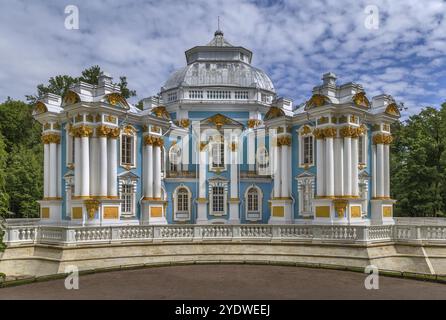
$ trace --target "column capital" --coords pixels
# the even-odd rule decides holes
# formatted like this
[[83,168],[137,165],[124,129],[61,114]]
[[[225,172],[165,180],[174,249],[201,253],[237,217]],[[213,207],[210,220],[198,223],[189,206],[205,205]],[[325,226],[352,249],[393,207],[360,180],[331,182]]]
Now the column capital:
[[388,145],[392,143],[393,141],[393,137],[391,134],[379,133],[378,133],[373,136],[373,144],[381,144]]
[[277,146],[291,146],[292,140],[291,136],[289,135],[285,135],[277,137]]
[[93,128],[85,125],[83,125],[76,127],[72,127],[70,130],[70,134],[75,137],[77,138],[84,137],[90,137],[93,133]]
[[341,137],[342,137],[358,138],[364,134],[365,134],[366,130],[367,129],[363,126],[357,127],[349,126],[345,126],[340,129],[340,133]]
[[160,147],[164,145],[164,141],[161,137],[150,135],[146,135],[144,138],[144,145],[151,145],[156,147],[156,146]]
[[52,144],[50,143],[60,144],[60,140],[61,140],[60,134],[52,133],[48,134],[46,134],[42,135],[41,139],[43,144]]

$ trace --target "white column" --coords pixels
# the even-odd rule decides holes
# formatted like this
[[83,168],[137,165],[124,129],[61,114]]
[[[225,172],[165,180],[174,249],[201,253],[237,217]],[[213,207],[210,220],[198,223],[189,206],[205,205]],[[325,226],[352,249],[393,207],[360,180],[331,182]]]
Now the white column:
[[203,147],[198,147],[200,148],[199,169],[199,199],[205,199],[206,197],[206,149]]
[[50,143],[49,146],[50,151],[49,168],[49,175],[50,179],[49,186],[49,197],[52,198],[56,198],[57,196],[57,144],[55,143]]
[[82,177],[81,172],[82,168],[81,159],[81,138],[79,137],[75,137],[75,151],[74,149],[75,154],[74,165],[75,163],[74,182],[75,186],[74,195],[77,197],[81,195],[81,191]]
[[90,166],[89,143],[89,138],[88,136],[84,136],[82,137],[81,138],[81,177],[82,181],[81,188],[81,195],[82,197],[86,197],[90,196]]
[[91,157],[90,168],[90,194],[94,196],[98,196],[99,194],[99,160],[100,154],[99,156],[98,139],[97,137],[91,137],[90,142],[90,153]]
[[107,149],[107,137],[105,136],[100,136],[99,139],[99,181],[100,181],[98,193],[99,193],[99,196],[106,197],[108,194],[108,178],[107,180],[108,171],[107,154],[108,156]]
[[390,197],[390,170],[389,155],[390,157],[389,150],[389,144],[384,144],[383,147],[383,179],[384,183],[383,194],[384,197]]
[[325,166],[326,190],[325,195],[328,196],[334,196],[334,144],[333,137],[326,137],[325,144]]
[[189,136],[183,136],[182,139],[182,151],[181,155],[182,161],[182,171],[188,171],[189,161]]
[[285,144],[284,143],[281,147],[281,166],[280,164],[281,170],[281,196],[282,198],[286,198],[290,197],[289,190],[289,184],[288,179],[290,178],[290,174],[288,171],[288,149],[289,147]]
[[372,145],[372,164],[371,162],[372,168],[371,167],[372,177],[372,198],[375,198],[377,195],[377,181],[376,176],[377,178],[376,163],[376,145]]
[[281,196],[281,152],[280,147],[276,144],[274,147],[274,151],[273,155],[274,157],[273,166],[274,186],[274,197],[276,198],[280,198]]
[[316,144],[316,153],[317,175],[317,182],[316,180],[317,188],[317,196],[324,196],[325,192],[325,181],[324,177],[325,173],[325,167],[324,163],[325,161],[324,153],[325,155],[324,146],[324,140],[322,139],[317,139]]
[[49,196],[49,187],[50,179],[49,172],[50,164],[50,145],[47,143],[45,143],[44,146],[44,198],[48,198]]
[[255,169],[256,148],[255,147],[255,136],[254,132],[250,130],[248,133],[247,142],[248,143],[247,148],[247,156],[249,171],[254,171]]
[[344,164],[344,195],[349,196],[353,195],[352,194],[352,160],[351,137],[344,137],[344,158],[343,156]]
[[108,140],[108,176],[108,196],[116,198],[118,196],[117,179],[117,161],[118,163],[117,154],[117,138],[111,137]]
[[154,198],[159,199],[161,198],[161,147],[159,146],[154,146],[154,180],[153,184],[154,186],[153,188]]
[[57,144],[57,196],[58,198],[62,198],[62,167],[61,148],[61,144]]
[[145,198],[153,198],[153,174],[154,170],[153,159],[153,145],[151,144],[147,144],[144,149],[145,151],[144,159],[145,167],[145,173],[144,186]]
[[236,149],[231,151],[231,165],[230,184],[231,182],[230,189],[230,198],[233,199],[238,198],[238,174],[237,155],[237,151]]
[[335,179],[334,192],[336,196],[340,196],[344,195],[344,184],[343,180],[344,176],[343,159],[343,139],[341,138],[335,138],[334,143],[334,165]]
[[376,197],[383,197],[384,195],[384,179],[383,181],[384,173],[384,150],[383,145],[384,144],[380,143],[376,145],[377,152],[376,159]]
[[355,196],[359,196],[359,192],[358,167],[359,164],[358,159],[358,144],[359,138],[352,138],[351,145],[352,149],[351,153],[352,163],[352,191],[351,195]]

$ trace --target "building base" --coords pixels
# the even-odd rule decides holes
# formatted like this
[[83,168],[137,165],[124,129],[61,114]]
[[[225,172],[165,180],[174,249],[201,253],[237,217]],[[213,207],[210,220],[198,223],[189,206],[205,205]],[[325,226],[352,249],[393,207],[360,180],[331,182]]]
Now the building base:
[[208,218],[207,217],[207,207],[208,201],[205,199],[198,199],[197,202],[197,215],[196,224],[208,224],[209,222]]
[[57,223],[61,222],[62,218],[62,199],[44,199],[37,202],[40,204],[40,217],[42,221],[42,222],[49,223]]
[[141,205],[142,212],[141,217],[142,223],[146,224],[150,224],[163,225],[167,224],[166,213],[166,201],[160,200],[142,200]]
[[294,222],[292,206],[293,202],[292,198],[286,198],[282,199],[274,199],[270,200],[271,206],[271,214],[269,219],[268,224],[291,224]]
[[240,224],[239,206],[240,200],[231,200],[229,204],[229,219],[228,223],[231,224]]
[[393,217],[393,206],[396,200],[390,199],[370,199],[371,207],[371,220],[372,224],[377,225],[391,225],[395,224]]
[[363,200],[358,198],[329,197],[331,198],[321,198],[313,200],[314,217],[313,224],[321,224],[344,225],[367,225],[371,223],[368,219],[363,219],[363,210],[362,206]]

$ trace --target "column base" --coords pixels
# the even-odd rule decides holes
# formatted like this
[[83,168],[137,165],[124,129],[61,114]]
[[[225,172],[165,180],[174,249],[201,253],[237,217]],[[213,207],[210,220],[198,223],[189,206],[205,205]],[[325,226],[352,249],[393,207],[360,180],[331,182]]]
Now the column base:
[[373,225],[394,225],[395,223],[393,216],[393,206],[396,200],[390,199],[374,199],[370,200],[371,206],[371,221]]
[[197,200],[197,217],[196,224],[209,224],[209,221],[207,217],[207,206],[208,202],[206,199],[202,200],[198,199],[200,200]]
[[363,200],[359,198],[329,197],[331,198],[315,199],[313,201],[313,205],[314,217],[313,224],[347,225],[370,225],[370,220],[363,217],[363,210],[362,206]]
[[141,221],[143,224],[160,225],[164,225],[168,224],[166,217],[166,201],[162,200],[158,200],[152,199],[154,200],[142,200],[141,205],[142,212],[141,217]]
[[76,224],[80,224],[88,226],[92,226],[116,224],[121,224],[121,199],[97,198],[88,198],[86,199],[72,199],[71,204],[70,217],[72,222]]
[[231,224],[240,224],[240,216],[239,211],[240,213],[239,206],[240,200],[230,200],[229,207],[229,218],[228,223]]
[[49,223],[57,223],[61,222],[62,218],[62,199],[56,198],[52,199],[44,199],[37,202],[40,204],[40,218],[42,222]]
[[274,199],[270,200],[271,206],[271,212],[268,224],[292,224],[294,221],[292,211],[292,202],[293,202],[291,198],[286,198],[282,199]]

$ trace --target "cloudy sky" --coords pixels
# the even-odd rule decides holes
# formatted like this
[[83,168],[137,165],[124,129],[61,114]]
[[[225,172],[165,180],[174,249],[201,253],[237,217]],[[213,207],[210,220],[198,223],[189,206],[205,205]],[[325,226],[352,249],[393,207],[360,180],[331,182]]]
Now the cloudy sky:
[[[321,74],[331,71],[337,74],[339,83],[352,82],[362,83],[369,97],[386,92],[409,107],[408,113],[414,113],[427,104],[437,106],[446,100],[446,3],[440,0],[368,1],[347,0],[317,1],[228,0],[218,1],[201,0],[193,1],[176,0],[168,1],[106,0],[102,1],[60,0],[0,0],[0,102],[9,97],[23,100],[25,94],[33,93],[37,84],[46,82],[49,77],[61,74],[78,75],[85,68],[97,64],[117,78],[121,75],[127,75],[130,87],[137,90],[138,99],[157,93],[170,73],[185,64],[184,51],[191,47],[204,44],[211,40],[217,25],[217,16],[221,16],[221,28],[230,43],[247,47],[254,52],[253,64],[265,70],[271,77],[279,95],[292,98],[297,105],[310,97],[312,88],[320,83]],[[65,7],[74,4],[79,10],[79,30],[65,29]],[[379,20],[373,19],[378,14]]]

